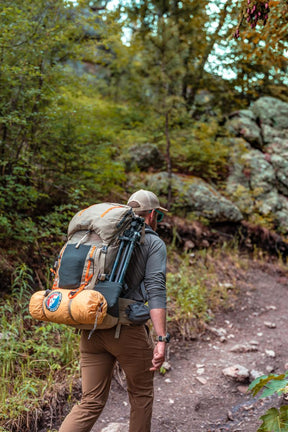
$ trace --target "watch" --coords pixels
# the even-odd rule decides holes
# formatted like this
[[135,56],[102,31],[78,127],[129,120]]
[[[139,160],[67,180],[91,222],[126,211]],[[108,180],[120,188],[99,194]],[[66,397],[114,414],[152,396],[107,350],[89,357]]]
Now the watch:
[[155,339],[160,342],[164,342],[169,343],[170,339],[170,334],[167,332],[165,336],[159,336]]

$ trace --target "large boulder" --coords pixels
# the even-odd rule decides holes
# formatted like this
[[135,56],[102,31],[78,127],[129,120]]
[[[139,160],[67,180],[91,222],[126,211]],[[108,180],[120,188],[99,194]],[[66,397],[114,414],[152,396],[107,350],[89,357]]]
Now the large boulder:
[[139,169],[144,171],[150,169],[161,169],[164,164],[164,158],[155,144],[146,143],[144,144],[139,144],[132,146],[129,150],[129,154],[125,160],[126,169],[129,171],[134,169],[135,167]]
[[[202,217],[212,222],[237,222],[242,221],[243,217],[237,206],[218,192],[215,187],[212,186],[200,178],[194,177],[181,176],[174,174],[172,176],[172,185],[173,207],[188,215],[192,213],[198,217]],[[157,174],[151,175],[147,178],[147,187],[154,191],[158,195],[167,195],[169,181],[167,173],[162,172]]]
[[240,222],[243,218],[243,217],[238,207],[229,200],[221,195],[216,189],[202,180],[199,179],[189,186],[185,194],[186,200],[186,206],[187,210],[214,222]]
[[282,195],[279,195],[280,208],[279,210],[275,212],[275,216],[278,226],[278,231],[282,233],[287,234],[288,232],[288,198]]
[[263,139],[264,146],[265,145],[275,142],[276,139],[284,140],[288,138],[288,130],[284,129],[278,129],[269,125],[263,124],[261,128]]
[[258,150],[253,150],[242,156],[243,165],[243,169],[246,171],[248,179],[249,179],[250,187],[254,192],[254,196],[259,196],[270,191],[275,187],[276,183],[276,179],[275,172],[272,165],[266,159],[264,154]]
[[282,101],[276,98],[268,96],[259,98],[257,101],[255,101],[251,108],[253,112],[257,119],[259,119],[261,125],[265,124],[279,130],[284,129],[288,129],[288,103]]
[[243,144],[242,140],[236,138],[232,146],[230,159],[231,163],[230,173],[227,182],[227,191],[232,194],[239,184],[245,188],[253,191],[253,196],[254,198],[270,191],[276,186],[276,177],[274,169],[272,165],[261,151],[252,148],[248,145]]
[[226,187],[227,192],[233,201],[242,213],[247,216],[251,215],[254,216],[258,214],[274,224],[282,232],[288,232],[288,198],[284,197],[288,194],[288,160],[287,156],[288,142],[284,141],[282,146],[280,140],[266,147],[267,154],[255,149],[242,139],[238,138],[234,138],[231,142],[231,151],[230,160],[231,164],[230,173],[227,180]]
[[288,103],[287,103],[275,98],[266,96],[260,98],[252,105],[251,109],[255,115],[259,123],[262,130],[262,134],[263,138],[265,144],[273,142],[275,138],[279,138],[283,139],[288,138]]
[[287,196],[288,196],[288,160],[287,156],[286,158],[280,155],[274,154],[271,157],[271,163],[275,172],[277,185],[277,189],[282,193]]
[[240,110],[229,115],[229,119],[226,124],[227,129],[231,132],[237,136],[243,137],[244,139],[252,145],[257,148],[262,148],[263,142],[261,131],[260,127],[256,124],[256,118],[254,114],[251,110]]

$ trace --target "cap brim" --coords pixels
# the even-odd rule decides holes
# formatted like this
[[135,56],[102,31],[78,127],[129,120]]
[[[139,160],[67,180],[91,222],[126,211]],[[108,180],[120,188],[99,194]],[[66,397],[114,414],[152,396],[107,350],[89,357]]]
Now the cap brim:
[[169,210],[162,207],[157,208],[161,211],[166,212],[170,211]]

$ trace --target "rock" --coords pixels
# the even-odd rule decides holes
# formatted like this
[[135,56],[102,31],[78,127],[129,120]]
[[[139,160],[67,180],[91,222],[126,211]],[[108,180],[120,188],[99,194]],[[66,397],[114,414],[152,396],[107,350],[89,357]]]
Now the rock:
[[262,128],[262,132],[264,144],[265,145],[272,143],[276,140],[278,139],[283,140],[287,139],[288,136],[287,131],[283,130],[276,129],[273,127],[263,124],[261,130]]
[[184,244],[184,250],[187,251],[188,251],[195,248],[195,243],[191,240],[186,240]]
[[244,382],[248,380],[250,375],[249,372],[249,370],[243,366],[239,365],[236,365],[232,366],[225,368],[222,372],[225,376],[233,379],[240,382]]
[[270,156],[274,154],[274,155],[278,155],[283,156],[286,160],[288,156],[288,139],[282,139],[278,137],[276,137],[270,144],[265,146],[265,151],[267,156],[270,155]]
[[200,246],[203,248],[208,248],[210,246],[209,242],[205,239],[201,241]]
[[207,380],[205,378],[201,377],[196,377],[196,378],[200,383],[204,385],[207,384]]
[[[274,169],[270,162],[267,161],[264,154],[258,150],[246,149],[241,152],[237,149],[231,157],[232,168],[227,180],[226,187],[227,193],[229,193],[233,201],[239,208],[241,212],[248,214],[253,213],[255,205],[255,198],[259,201],[258,206],[263,202],[263,196],[275,189],[276,198],[270,196],[270,200],[275,199],[269,205],[269,211],[271,206],[276,207],[278,203],[277,198],[278,192],[276,188],[277,181]],[[235,140],[235,146],[238,146],[238,140]]]
[[252,145],[257,148],[262,148],[263,142],[261,131],[260,127],[256,124],[256,118],[252,111],[246,110],[240,110],[237,112],[232,114],[232,118],[230,118],[226,124],[228,130],[233,133],[237,136],[241,136],[248,142]]
[[135,166],[142,170],[146,170],[150,168],[159,169],[163,168],[164,162],[164,158],[156,145],[148,143],[144,144],[139,144],[132,146],[129,150],[129,156],[125,160],[126,170],[134,170]]
[[249,340],[249,344],[253,346],[254,344],[254,346],[258,346],[259,344],[259,342],[255,340],[251,340],[250,342]]
[[166,372],[171,370],[171,365],[168,361],[164,361],[161,367],[162,368],[164,368]]
[[258,347],[253,344],[254,345],[246,344],[238,344],[234,346],[230,349],[230,352],[241,353],[252,352],[256,352],[258,351]]
[[[275,187],[276,181],[275,173],[273,167],[265,158],[264,154],[258,150],[252,150],[242,157],[242,161],[246,170],[249,170],[250,188],[256,192],[256,196],[260,196],[270,191]],[[257,193],[256,191],[260,191]]]
[[207,324],[204,324],[206,330],[210,331],[210,332],[219,337],[221,337],[226,336],[227,332],[226,329],[222,328],[218,328],[212,327]]
[[277,221],[279,227],[281,227],[281,231],[284,232],[288,232],[288,198],[283,196],[279,194],[278,199],[279,197],[279,201],[281,208],[276,211],[275,213],[275,217]]
[[266,355],[269,357],[275,358],[276,356],[274,351],[272,350],[265,350]]
[[250,373],[250,380],[252,381],[261,376],[265,375],[264,373],[256,370],[251,370]]
[[220,195],[217,190],[202,180],[199,179],[193,182],[188,188],[185,195],[186,201],[186,207],[188,212],[192,212],[209,220],[215,222],[240,222],[243,218],[243,217],[238,207],[229,200]]
[[280,210],[282,209],[282,207],[280,199],[278,192],[276,188],[274,188],[268,192],[258,196],[258,200],[256,201],[255,206],[254,208],[258,210],[258,212],[264,215],[268,215],[274,212],[275,213]]
[[271,97],[261,97],[255,102],[251,108],[253,112],[257,118],[259,123],[261,127],[264,144],[268,144],[273,142],[276,138],[283,139],[288,139],[288,103],[282,101],[278,99]]
[[272,329],[276,328],[276,324],[271,322],[265,321],[264,324],[265,326]]
[[247,394],[249,389],[249,386],[247,385],[241,385],[237,387],[237,389],[240,393],[245,394]]
[[[172,185],[173,205],[175,209],[179,208],[187,214],[192,213],[197,217],[203,217],[212,222],[240,222],[243,218],[243,217],[238,207],[229,200],[221,195],[215,188],[200,178],[196,177],[186,177],[183,180],[181,176],[174,174],[172,176]],[[168,174],[165,172],[154,174],[147,176],[147,188],[154,191],[158,196],[167,195],[168,185]]]
[[227,412],[227,419],[231,421],[234,421],[234,418],[232,413],[229,409]]
[[127,432],[129,428],[129,425],[126,423],[110,423],[109,425],[101,430],[101,432]]
[[274,169],[276,177],[277,185],[277,189],[278,191],[286,196],[288,196],[288,157],[285,157],[281,155],[275,155],[275,154],[271,156],[271,163]]
[[245,146],[241,140],[235,138],[231,156],[231,160],[232,168],[226,183],[226,189],[232,200],[243,214],[248,216],[257,213],[274,221],[276,227],[280,227],[282,233],[288,232],[288,140],[286,141],[285,148],[281,154],[281,145],[278,143],[274,145],[277,150],[277,154],[273,154],[273,145],[269,146],[269,153],[264,153],[258,150],[249,148],[249,146]]
[[265,124],[279,130],[284,129],[288,129],[288,103],[282,101],[276,98],[268,96],[259,98],[252,106],[251,109],[254,114],[259,120],[261,125]]

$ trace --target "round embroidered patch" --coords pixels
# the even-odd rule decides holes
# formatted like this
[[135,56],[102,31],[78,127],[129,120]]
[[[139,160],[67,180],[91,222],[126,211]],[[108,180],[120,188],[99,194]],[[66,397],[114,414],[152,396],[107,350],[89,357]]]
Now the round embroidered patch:
[[45,303],[46,308],[51,312],[55,312],[59,307],[62,299],[62,294],[63,293],[55,291],[57,292],[53,292],[46,298]]

